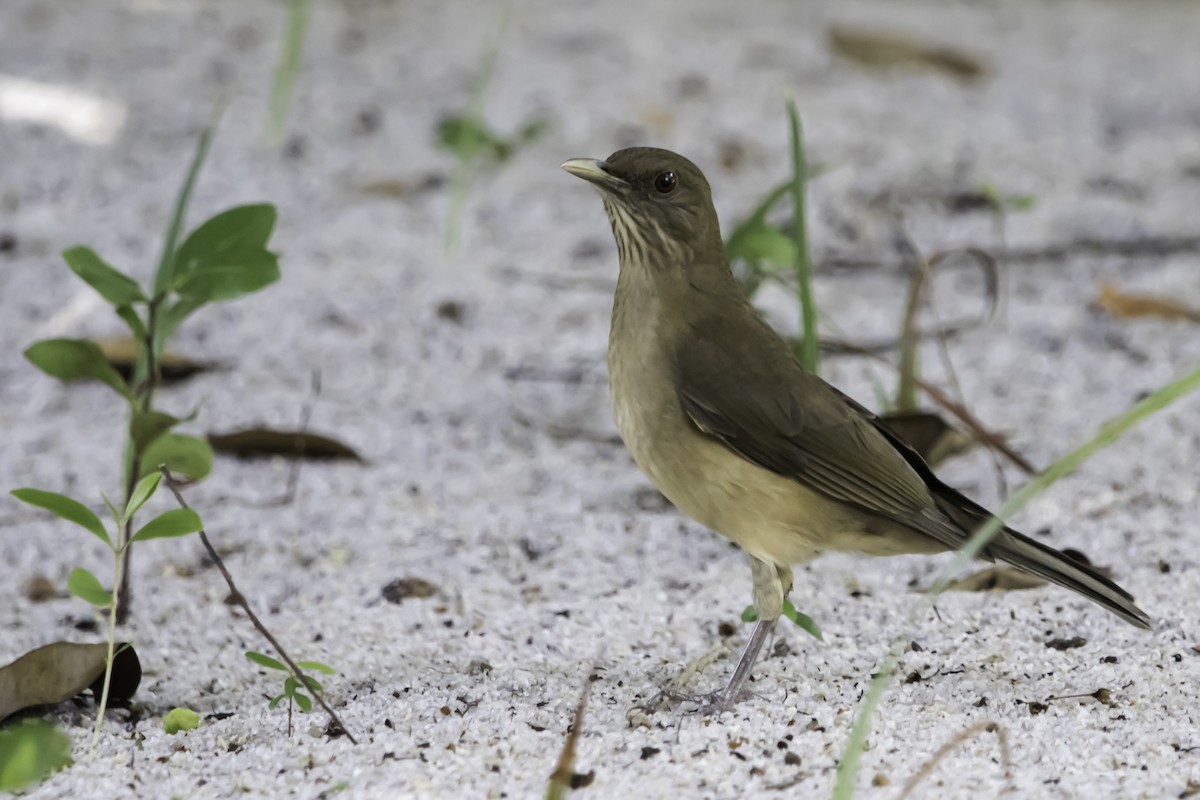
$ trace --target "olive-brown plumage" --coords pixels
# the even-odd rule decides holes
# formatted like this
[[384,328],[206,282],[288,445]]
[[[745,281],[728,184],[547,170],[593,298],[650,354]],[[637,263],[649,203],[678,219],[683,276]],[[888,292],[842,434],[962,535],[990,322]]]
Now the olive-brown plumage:
[[[880,555],[958,550],[991,514],[939,480],[921,458],[872,413],[800,366],[787,343],[763,320],[744,295],[729,270],[707,180],[689,160],[667,150],[630,147],[602,160],[572,159],[562,168],[598,186],[618,245],[620,272],[614,302],[608,354],[610,386],[617,426],[634,459],[661,492],[683,512],[739,544],[750,556],[759,621],[725,690],[711,698],[719,710],[733,702],[792,586],[791,567],[829,549]],[[1089,567],[1005,527],[982,552],[1074,590],[1141,628],[1150,620],[1125,591]]]

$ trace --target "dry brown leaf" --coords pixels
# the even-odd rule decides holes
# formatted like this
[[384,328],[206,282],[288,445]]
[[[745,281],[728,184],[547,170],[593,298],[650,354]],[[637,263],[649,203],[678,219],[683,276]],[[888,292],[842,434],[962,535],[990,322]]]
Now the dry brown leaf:
[[364,183],[358,186],[356,190],[363,194],[384,197],[392,199],[404,199],[414,192],[414,187],[411,182],[399,179],[389,179],[385,178]]
[[880,417],[895,433],[919,454],[930,466],[935,466],[949,458],[963,453],[969,450],[976,444],[976,440],[949,424],[936,413],[915,411],[913,412],[896,412],[885,414]]
[[312,460],[346,459],[362,462],[362,458],[354,449],[332,438],[302,431],[285,431],[262,428],[252,428],[224,434],[209,433],[207,438],[214,451],[245,459],[275,456]]
[[891,31],[872,30],[836,25],[830,28],[828,34],[831,48],[841,55],[868,67],[887,68],[898,66],[912,66],[928,68],[965,80],[975,80],[984,76],[987,70],[983,62],[974,55],[953,47],[935,44]]
[[1200,311],[1169,297],[1151,294],[1125,293],[1106,283],[1102,285],[1096,301],[1100,308],[1117,318],[1155,317],[1168,320],[1200,323]]
[[[72,698],[90,687],[95,695],[101,691],[108,648],[107,643],[83,644],[56,642],[29,652],[7,665],[0,667],[0,721],[18,710],[32,706],[54,704]],[[139,659],[131,646],[120,644],[115,658],[109,696],[111,700],[126,700],[131,698],[140,682],[141,670]]]
[[1022,590],[1035,588],[1048,584],[1044,579],[1008,566],[997,566],[982,570],[950,583],[946,587],[946,591],[997,591]]
[[400,604],[404,599],[413,598],[426,598],[434,596],[438,590],[436,585],[422,578],[415,577],[393,579],[382,590],[382,595],[386,601],[395,604]]
[[[138,344],[134,339],[125,337],[95,339],[94,343],[99,346],[109,362],[126,381],[130,380],[136,360]],[[168,350],[159,356],[158,364],[164,384],[181,381],[197,373],[211,370],[220,366],[214,362],[197,362],[172,351]]]
[[645,106],[638,113],[638,120],[647,127],[654,134],[660,136],[670,132],[675,127],[675,119],[671,110],[660,106]]

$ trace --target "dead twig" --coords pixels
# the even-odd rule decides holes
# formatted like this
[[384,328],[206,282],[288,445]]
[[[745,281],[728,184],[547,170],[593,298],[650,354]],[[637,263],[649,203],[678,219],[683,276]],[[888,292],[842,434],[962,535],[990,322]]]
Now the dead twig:
[[593,771],[581,776],[574,772],[574,764],[577,742],[581,729],[590,689],[590,682],[585,682],[576,710],[554,770],[550,777],[549,785],[545,796],[547,800],[562,800],[568,791],[589,784],[594,776]]
[[[352,743],[357,744],[357,741],[327,702],[322,693],[314,690],[299,667],[252,610],[244,596],[237,587],[233,578],[206,534],[205,530],[201,529],[198,534],[213,563],[217,566],[229,589],[231,598],[241,607],[254,626],[267,641],[289,669],[299,685],[308,688],[321,707]],[[179,486],[165,467],[160,467],[165,485],[171,490],[180,506],[186,509],[190,508],[180,491]]]
[[917,785],[930,774],[940,761],[954,749],[979,733],[996,733],[1001,755],[1001,762],[1005,771],[1006,793],[1015,792],[1011,755],[1005,731],[997,722],[986,720],[972,726],[961,732],[944,745],[929,759],[922,766],[905,785],[897,800],[904,800],[910,796]]
[[[1083,238],[1060,244],[1053,244],[1036,247],[1005,249],[1005,264],[1034,264],[1061,261],[1077,256],[1117,256],[1129,258],[1164,258],[1183,253],[1192,253],[1200,251],[1200,236],[1164,236],[1125,240]],[[911,265],[905,257],[885,260],[858,257],[851,255],[829,255],[818,262],[817,268],[824,271],[891,270],[901,270]]]

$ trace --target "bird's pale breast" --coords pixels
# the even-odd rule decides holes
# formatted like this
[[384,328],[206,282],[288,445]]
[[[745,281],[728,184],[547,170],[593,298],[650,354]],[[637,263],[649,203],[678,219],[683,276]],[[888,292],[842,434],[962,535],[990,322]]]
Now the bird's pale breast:
[[[738,456],[716,440],[701,433],[685,416],[670,378],[671,371],[652,321],[657,316],[647,311],[638,314],[638,320],[613,327],[618,333],[610,336],[608,358],[610,390],[617,427],[633,458],[654,484],[679,510],[711,529],[735,541],[751,555],[783,565],[802,563],[823,549],[876,551],[890,539],[864,529],[864,521],[857,513],[810,490],[794,480],[762,468]],[[619,305],[613,322],[619,323],[623,310]]]

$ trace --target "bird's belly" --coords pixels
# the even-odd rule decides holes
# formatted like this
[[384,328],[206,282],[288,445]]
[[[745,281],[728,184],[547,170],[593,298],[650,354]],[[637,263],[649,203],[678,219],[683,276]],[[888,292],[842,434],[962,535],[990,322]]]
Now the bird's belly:
[[648,413],[638,404],[620,402],[620,394],[614,390],[614,410],[618,429],[636,463],[655,485],[681,512],[737,543],[750,554],[767,561],[785,565],[804,563],[824,548],[841,549],[834,541],[840,531],[856,526],[838,506],[793,481],[752,464],[692,427],[677,404],[661,404],[659,414]]
[[933,552],[941,549],[934,541],[816,493],[797,481],[753,464],[692,426],[676,402],[634,402],[618,381],[613,384],[613,407],[619,433],[637,464],[664,496],[686,515],[730,539],[752,555],[783,566],[803,563],[822,551],[851,551],[877,555],[891,555],[907,552]]

